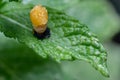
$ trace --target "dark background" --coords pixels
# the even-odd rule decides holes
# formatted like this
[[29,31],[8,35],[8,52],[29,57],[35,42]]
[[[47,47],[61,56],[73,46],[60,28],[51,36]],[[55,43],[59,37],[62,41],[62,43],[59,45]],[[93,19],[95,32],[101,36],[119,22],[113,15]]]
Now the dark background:
[[116,10],[119,15],[120,15],[120,0],[109,0],[109,1],[113,6]]
[[[120,17],[120,0],[108,0],[113,6],[114,8]],[[114,36],[112,40],[113,40],[113,42],[120,44],[120,29],[119,32]]]

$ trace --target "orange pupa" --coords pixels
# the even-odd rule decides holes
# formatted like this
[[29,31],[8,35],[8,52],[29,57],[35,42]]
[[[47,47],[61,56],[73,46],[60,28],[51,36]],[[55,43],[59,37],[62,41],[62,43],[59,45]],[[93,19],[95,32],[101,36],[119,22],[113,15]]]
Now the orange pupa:
[[44,33],[47,27],[48,17],[48,13],[46,8],[40,5],[36,5],[30,12],[30,17],[33,27],[33,28],[36,32],[40,34]]

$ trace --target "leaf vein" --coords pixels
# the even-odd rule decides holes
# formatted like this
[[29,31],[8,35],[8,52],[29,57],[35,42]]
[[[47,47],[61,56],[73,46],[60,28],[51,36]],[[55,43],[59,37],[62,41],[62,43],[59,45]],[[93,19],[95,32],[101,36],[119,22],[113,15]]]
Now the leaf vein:
[[8,21],[18,25],[25,29],[29,31],[32,31],[32,29],[27,27],[24,25],[8,17],[1,14],[0,13],[0,17],[5,19],[8,20]]

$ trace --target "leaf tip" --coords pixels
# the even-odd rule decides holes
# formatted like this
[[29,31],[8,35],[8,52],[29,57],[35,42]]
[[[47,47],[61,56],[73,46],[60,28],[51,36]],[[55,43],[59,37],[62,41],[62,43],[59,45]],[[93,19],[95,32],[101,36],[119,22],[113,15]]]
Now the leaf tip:
[[102,65],[98,65],[98,69],[101,73],[102,75],[109,78],[110,77],[109,72],[106,66]]

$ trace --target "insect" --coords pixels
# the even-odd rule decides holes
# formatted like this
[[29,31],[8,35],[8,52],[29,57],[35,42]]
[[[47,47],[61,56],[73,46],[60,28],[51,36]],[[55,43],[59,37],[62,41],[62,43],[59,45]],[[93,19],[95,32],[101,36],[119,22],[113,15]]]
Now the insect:
[[39,38],[44,38],[49,37],[50,33],[49,27],[48,29],[47,27],[48,17],[48,13],[46,8],[40,5],[36,5],[30,12],[30,17],[33,27],[34,31],[34,35]]

